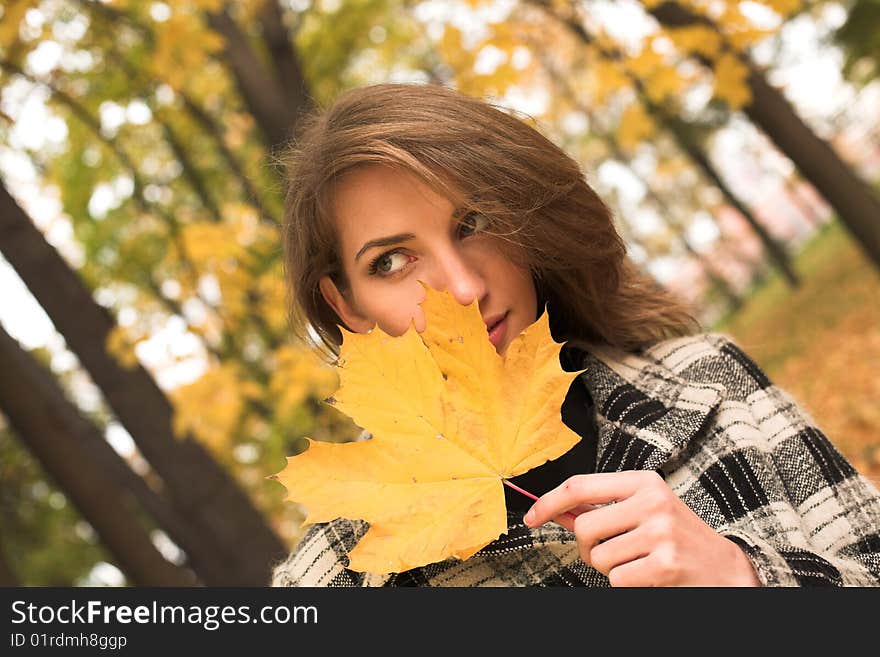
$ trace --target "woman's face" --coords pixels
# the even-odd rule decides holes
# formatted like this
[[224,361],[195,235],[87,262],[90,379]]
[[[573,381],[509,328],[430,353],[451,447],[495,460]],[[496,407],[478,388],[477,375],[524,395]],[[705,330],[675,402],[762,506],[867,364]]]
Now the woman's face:
[[366,332],[376,324],[389,335],[398,336],[404,333],[412,320],[418,333],[425,329],[425,317],[419,305],[426,294],[420,281],[437,290],[448,290],[459,303],[469,306],[476,298],[491,341],[499,354],[503,354],[513,339],[535,320],[537,299],[532,279],[527,268],[512,262],[501,246],[500,239],[483,233],[487,220],[479,214],[466,214],[408,172],[372,164],[347,173],[337,186],[332,205],[337,224],[342,265],[350,287],[341,292],[327,275],[321,279],[320,288],[324,297],[344,323],[355,332]]

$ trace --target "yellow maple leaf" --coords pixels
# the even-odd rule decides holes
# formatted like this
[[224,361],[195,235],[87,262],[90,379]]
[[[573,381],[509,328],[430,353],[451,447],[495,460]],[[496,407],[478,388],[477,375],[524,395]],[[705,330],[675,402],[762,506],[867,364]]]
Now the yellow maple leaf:
[[400,337],[391,337],[376,326],[368,335],[345,332],[340,352],[340,386],[332,403],[373,435],[369,440],[340,445],[309,440],[308,450],[287,460],[287,466],[274,477],[287,488],[287,498],[308,508],[305,525],[341,518],[367,520],[371,528],[349,555],[351,570],[379,573],[399,572],[452,557],[466,559],[507,530],[503,481],[563,455],[581,438],[561,422],[560,406],[576,373],[562,371],[558,358],[561,345],[552,340],[546,313],[512,341],[503,358],[490,342],[476,302],[462,307],[447,293],[426,288],[426,298],[422,305],[428,325],[421,335],[412,327]]

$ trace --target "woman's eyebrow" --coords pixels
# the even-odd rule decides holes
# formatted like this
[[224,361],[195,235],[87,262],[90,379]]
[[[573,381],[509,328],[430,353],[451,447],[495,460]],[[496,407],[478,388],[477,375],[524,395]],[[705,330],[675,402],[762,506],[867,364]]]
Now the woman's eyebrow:
[[386,246],[413,239],[415,238],[415,234],[411,233],[402,233],[367,241],[360,249],[355,256],[355,263],[359,259],[364,252],[371,248]]

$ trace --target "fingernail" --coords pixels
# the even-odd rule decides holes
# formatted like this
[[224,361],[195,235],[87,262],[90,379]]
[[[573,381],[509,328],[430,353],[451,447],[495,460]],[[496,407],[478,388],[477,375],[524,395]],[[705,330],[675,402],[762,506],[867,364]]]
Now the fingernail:
[[525,515],[523,519],[524,523],[528,526],[531,526],[535,519],[535,513],[533,509],[530,509]]

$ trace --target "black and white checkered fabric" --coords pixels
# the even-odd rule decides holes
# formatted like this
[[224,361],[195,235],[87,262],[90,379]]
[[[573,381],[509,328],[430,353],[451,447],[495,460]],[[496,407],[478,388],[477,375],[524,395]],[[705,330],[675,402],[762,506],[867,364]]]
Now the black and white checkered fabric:
[[[860,475],[786,393],[773,385],[763,371],[725,335],[705,334],[665,341],[637,354],[591,346],[585,353],[583,379],[595,403],[599,436],[596,471],[656,470],[676,494],[709,525],[738,544],[750,558],[762,583],[768,586],[880,586],[880,494],[872,483]],[[609,586],[607,578],[582,562],[572,533],[553,523],[531,530],[522,524],[520,514],[510,515],[508,532],[467,560],[452,559],[390,576],[348,571],[346,556],[366,530],[366,523],[341,519],[310,528],[293,553],[273,570],[272,586]]]

